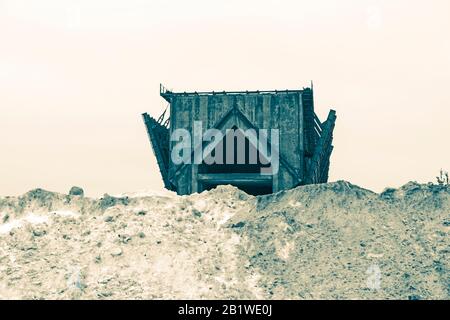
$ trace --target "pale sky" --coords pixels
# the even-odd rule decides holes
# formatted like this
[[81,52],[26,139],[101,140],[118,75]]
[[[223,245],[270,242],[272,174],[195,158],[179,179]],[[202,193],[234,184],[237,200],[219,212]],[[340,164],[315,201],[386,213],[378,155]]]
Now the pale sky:
[[0,195],[17,195],[37,187],[66,193],[73,184],[83,187],[88,195],[97,196],[146,189],[161,190],[162,183],[141,117],[144,111],[158,117],[167,104],[159,95],[159,82],[176,91],[294,89],[309,85],[310,80],[314,80],[316,113],[324,120],[330,107],[336,109],[338,114],[329,181],[343,179],[378,192],[388,186],[397,187],[411,180],[422,182],[433,181],[441,168],[450,170],[449,126],[450,114],[450,0],[366,0],[264,1],[160,0],[154,1],[132,0],[0,0]]

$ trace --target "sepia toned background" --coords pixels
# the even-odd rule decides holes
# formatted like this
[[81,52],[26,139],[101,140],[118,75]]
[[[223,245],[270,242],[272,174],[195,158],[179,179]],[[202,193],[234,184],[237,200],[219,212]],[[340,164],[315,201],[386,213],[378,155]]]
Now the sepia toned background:
[[16,195],[37,187],[66,193],[72,185],[82,186],[88,195],[97,196],[107,192],[112,194],[143,189],[162,190],[162,183],[140,114],[145,111],[157,117],[167,105],[159,95],[159,82],[176,91],[296,89],[314,83],[316,112],[323,120],[329,108],[337,109],[338,118],[335,133],[335,149],[331,160],[330,181],[344,179],[378,192],[387,186],[397,187],[411,180],[426,182],[434,180],[440,168],[450,170],[449,126],[450,116],[450,2],[443,0],[420,1],[394,0],[243,1],[171,0],[144,1],[140,0],[0,0],[0,195]]

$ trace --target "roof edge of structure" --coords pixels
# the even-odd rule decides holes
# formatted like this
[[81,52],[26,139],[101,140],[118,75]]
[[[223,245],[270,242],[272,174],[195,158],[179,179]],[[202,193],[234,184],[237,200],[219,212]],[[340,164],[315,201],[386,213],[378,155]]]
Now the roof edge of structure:
[[306,87],[307,88],[297,89],[273,90],[238,91],[213,91],[177,92],[167,89],[161,85],[160,88],[160,96],[167,100],[174,96],[204,96],[227,95],[231,95],[254,94],[278,94],[295,93],[299,93],[312,90],[312,88]]

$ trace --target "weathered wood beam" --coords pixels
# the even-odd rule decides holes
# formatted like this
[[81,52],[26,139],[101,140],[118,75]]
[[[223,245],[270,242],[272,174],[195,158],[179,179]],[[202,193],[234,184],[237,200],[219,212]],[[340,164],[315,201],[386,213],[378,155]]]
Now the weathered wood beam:
[[319,139],[314,152],[309,170],[308,175],[307,183],[323,183],[327,182],[328,176],[329,165],[329,161],[333,147],[332,146],[333,132],[335,124],[336,118],[336,112],[333,110],[331,110],[326,121],[324,122],[322,134],[321,138]]
[[169,131],[167,128],[160,124],[146,113],[142,114],[142,115],[147,131],[150,142],[156,158],[157,162],[164,184],[165,188],[173,191],[173,187],[169,180],[168,174],[169,160],[169,152],[168,148],[169,140]]
[[244,184],[267,185],[272,185],[272,175],[262,175],[258,173],[227,173],[225,174],[198,174],[198,180],[202,182],[210,183],[215,184],[237,184],[235,185]]

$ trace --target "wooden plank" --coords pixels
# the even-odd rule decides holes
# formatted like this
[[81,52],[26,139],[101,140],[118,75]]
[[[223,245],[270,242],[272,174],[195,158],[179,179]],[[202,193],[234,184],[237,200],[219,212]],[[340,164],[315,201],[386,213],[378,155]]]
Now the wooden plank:
[[216,184],[237,184],[235,185],[242,184],[271,185],[272,181],[272,176],[268,176],[257,173],[228,173],[226,174],[198,174],[198,180],[204,182]]
[[304,108],[303,104],[302,93],[298,93],[298,117],[297,121],[298,127],[298,151],[299,163],[300,167],[299,168],[300,176],[303,181],[305,180],[305,174],[306,170],[305,165],[305,139],[304,134],[305,136],[304,127]]
[[210,91],[188,92],[175,92],[167,90],[159,93],[166,95],[164,96],[177,96],[200,95],[233,95],[256,94],[267,94],[290,93],[297,93],[305,91],[305,89],[291,89],[287,90],[268,90],[246,91]]
[[[280,94],[280,122],[279,126],[280,130],[280,155],[282,155],[295,171],[299,172],[300,168],[300,160],[298,154],[298,148],[299,144],[298,140],[299,136],[298,129],[298,115],[297,117],[298,108],[295,97],[291,94]],[[292,178],[296,179],[298,175],[294,175]],[[294,181],[295,185],[301,181]]]
[[157,162],[164,183],[165,189],[174,190],[169,180],[168,167],[169,169],[169,152],[168,148],[169,140],[169,130],[160,124],[146,113],[142,114],[152,148],[154,152]]
[[255,112],[255,121],[254,121],[259,128],[264,129],[264,118],[269,116],[267,115],[269,114],[264,114],[263,108],[263,104],[264,96],[259,95],[256,99]]
[[267,94],[262,96],[263,101],[262,104],[262,122],[260,126],[259,127],[263,129],[270,129],[271,117],[272,117],[271,108],[271,96]]
[[305,152],[308,156],[312,156],[314,152],[316,143],[316,134],[314,131],[314,110],[313,95],[312,90],[305,90],[302,95],[304,110],[304,122],[305,142],[306,140],[305,147]]
[[335,111],[331,110],[329,114],[326,122],[324,123],[322,135],[318,142],[311,160],[311,164],[309,168],[307,183],[313,184],[314,183],[323,183],[327,182],[328,177],[329,163],[330,155],[331,157],[332,148],[333,130],[335,125],[336,115]]

